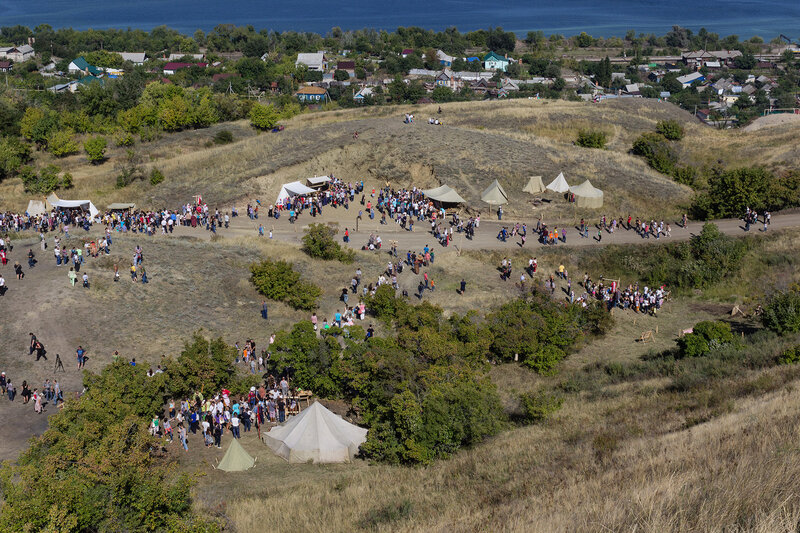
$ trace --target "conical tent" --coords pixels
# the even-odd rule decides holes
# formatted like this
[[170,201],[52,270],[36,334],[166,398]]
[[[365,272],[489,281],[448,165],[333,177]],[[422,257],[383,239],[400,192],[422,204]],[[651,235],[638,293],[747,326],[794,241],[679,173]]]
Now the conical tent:
[[523,189],[523,191],[531,194],[535,194],[544,192],[545,188],[541,176],[532,176],[526,185]]
[[570,192],[575,196],[575,202],[578,207],[598,208],[602,207],[604,194],[601,190],[594,187],[588,179],[580,185],[570,188]]
[[504,190],[497,180],[495,179],[491,185],[482,193],[481,200],[491,205],[499,205],[508,203],[508,197]]
[[562,172],[558,175],[551,183],[547,185],[547,189],[557,193],[566,193],[570,188]]
[[424,195],[432,200],[444,203],[449,203],[454,204],[465,203],[465,200],[453,189],[447,185],[443,185],[433,189],[423,190],[422,192]]
[[366,439],[367,430],[351,424],[327,409],[316,401],[313,405],[298,415],[291,418],[282,426],[277,426],[262,435],[264,441],[275,453],[291,463],[302,463],[310,461],[317,463],[333,463],[350,462],[357,452],[359,447]]
[[254,458],[248,454],[240,444],[238,439],[232,439],[227,451],[217,467],[217,469],[228,472],[243,471],[253,467],[255,462]]

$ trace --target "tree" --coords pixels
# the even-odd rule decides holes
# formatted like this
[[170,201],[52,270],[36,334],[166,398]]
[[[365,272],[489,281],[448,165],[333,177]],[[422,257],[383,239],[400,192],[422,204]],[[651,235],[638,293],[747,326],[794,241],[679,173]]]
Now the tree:
[[118,161],[115,165],[115,169],[118,173],[116,181],[117,188],[121,188],[125,187],[138,179],[140,180],[145,178],[145,173],[142,167],[143,158],[136,154],[135,150],[129,149],[126,152],[126,157]]
[[57,157],[64,157],[76,153],[81,149],[78,143],[74,138],[73,131],[66,129],[60,129],[52,132],[50,134],[47,141],[48,151]]
[[323,224],[310,224],[302,239],[303,245],[303,250],[311,257],[327,260],[338,260],[344,263],[352,263],[354,259],[354,253],[352,249],[342,247],[334,238],[336,234],[336,230]]
[[575,41],[578,47],[585,48],[592,46],[594,43],[594,38],[590,35],[585,32],[581,32],[578,36],[575,37]]
[[685,133],[681,124],[676,120],[664,120],[658,122],[656,126],[656,132],[660,134],[669,140],[677,141],[682,139]]
[[17,138],[9,137],[0,137],[0,180],[15,175],[22,165],[28,162],[31,157],[31,150],[28,144],[20,142]]
[[757,63],[757,60],[753,54],[749,52],[745,52],[740,56],[734,58],[734,64],[737,69],[745,70],[749,70],[754,69]]
[[677,157],[674,153],[664,137],[656,133],[644,133],[633,142],[632,153],[645,158],[649,165],[656,170],[665,174],[671,174],[677,161]]
[[336,69],[334,73],[334,79],[337,81],[347,81],[351,78],[346,70]]
[[603,87],[609,87],[611,83],[612,79],[612,71],[610,59],[607,55],[604,59],[599,62],[596,72],[595,76],[595,80],[597,84]]
[[320,288],[309,282],[302,280],[300,274],[294,270],[292,264],[284,261],[276,261],[267,260],[251,265],[251,281],[258,292],[272,300],[283,302],[296,309],[309,310],[316,308],[317,300],[322,292]]
[[107,144],[106,138],[102,136],[94,136],[84,142],[84,148],[89,160],[93,164],[98,164],[104,161]]
[[787,291],[776,293],[769,299],[763,309],[761,319],[763,326],[781,335],[800,332],[800,291],[794,288]]
[[251,125],[257,129],[263,131],[272,129],[278,123],[278,113],[274,106],[270,104],[265,105],[261,104],[255,104],[252,108],[249,115]]

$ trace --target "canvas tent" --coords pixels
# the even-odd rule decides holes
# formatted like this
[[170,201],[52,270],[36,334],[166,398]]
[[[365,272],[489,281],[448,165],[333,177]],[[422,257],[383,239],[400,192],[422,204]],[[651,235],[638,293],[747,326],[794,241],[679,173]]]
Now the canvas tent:
[[574,187],[570,187],[570,192],[574,195],[576,204],[579,207],[597,208],[602,207],[604,194],[601,190],[594,187],[588,179],[580,185]]
[[332,179],[328,176],[315,176],[313,177],[307,178],[307,185],[315,190],[325,188]]
[[508,197],[504,190],[497,180],[495,179],[491,185],[482,193],[481,200],[491,205],[499,205],[508,203]]
[[107,206],[109,211],[123,211],[135,209],[135,203],[112,203]]
[[47,203],[53,208],[61,208],[72,209],[79,208],[90,213],[90,217],[94,218],[99,212],[90,200],[64,200],[60,199],[52,192],[47,198]]
[[558,193],[565,193],[569,191],[570,187],[567,182],[563,174],[564,173],[560,173],[546,188],[551,191]]
[[276,202],[281,202],[287,198],[295,196],[300,196],[313,193],[315,192],[315,190],[297,181],[285,184],[281,188],[281,189]]
[[452,204],[465,203],[465,200],[453,189],[447,185],[443,185],[433,189],[423,190],[422,192],[424,195],[432,200],[443,203],[450,203]]
[[529,180],[525,187],[523,188],[523,192],[526,192],[532,194],[542,193],[546,190],[542,181],[542,176],[532,176]]
[[253,467],[255,462],[254,458],[246,452],[237,439],[232,439],[227,451],[217,467],[217,469],[228,472],[243,471]]
[[26,209],[26,213],[30,216],[34,216],[47,213],[47,211],[44,202],[39,200],[30,200]]
[[298,415],[291,417],[284,425],[275,427],[262,435],[264,442],[278,455],[291,463],[302,463],[310,461],[317,463],[333,463],[350,462],[357,452],[359,447],[366,439],[367,429],[351,424],[327,409],[320,402],[316,402]]

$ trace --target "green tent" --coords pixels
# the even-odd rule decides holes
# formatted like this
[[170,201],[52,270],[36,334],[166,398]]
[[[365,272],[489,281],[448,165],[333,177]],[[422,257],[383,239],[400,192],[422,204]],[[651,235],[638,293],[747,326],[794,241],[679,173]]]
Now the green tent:
[[248,454],[240,444],[238,439],[232,439],[227,451],[217,467],[217,469],[228,472],[243,471],[253,467],[255,462],[254,458]]

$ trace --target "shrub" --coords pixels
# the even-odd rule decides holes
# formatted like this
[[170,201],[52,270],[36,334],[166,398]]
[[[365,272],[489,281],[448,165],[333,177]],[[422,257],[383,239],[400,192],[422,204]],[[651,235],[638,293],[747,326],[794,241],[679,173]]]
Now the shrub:
[[249,116],[252,126],[259,130],[269,130],[276,126],[279,116],[277,110],[270,104],[266,105],[256,104],[251,108]]
[[26,143],[20,142],[17,138],[0,136],[0,180],[17,174],[21,167],[31,159],[31,147]]
[[[747,207],[759,211],[766,209],[771,209],[780,205],[774,203],[778,186],[774,177],[769,171],[760,167],[744,167],[730,170],[716,170],[710,178],[707,192],[697,197],[694,202],[691,209],[694,217],[700,219],[739,217],[743,215]],[[795,197],[794,203],[798,202]]]
[[539,423],[544,421],[561,408],[563,402],[563,398],[543,391],[525,393],[520,395],[520,402],[523,410],[524,418],[527,423]]
[[678,141],[682,139],[685,134],[684,129],[678,121],[674,120],[665,120],[657,122],[656,132],[669,140]]
[[165,178],[162,172],[157,168],[152,168],[149,178],[151,185],[157,185],[163,182]]
[[336,230],[323,224],[311,224],[302,239],[303,245],[303,249],[309,256],[326,260],[338,260],[344,263],[353,263],[355,256],[355,252],[351,249],[342,247],[333,237],[337,234]]
[[800,363],[800,345],[797,345],[782,352],[777,361],[781,364],[795,364]]
[[576,145],[588,148],[595,148],[604,149],[607,141],[607,136],[605,132],[598,130],[580,130],[577,138]]
[[317,300],[322,293],[321,289],[312,283],[301,280],[300,274],[293,270],[293,264],[283,261],[277,261],[265,260],[260,263],[251,265],[251,280],[258,292],[272,300],[283,302],[296,309],[309,310],[316,308]]
[[644,133],[633,142],[632,153],[643,157],[652,168],[665,174],[671,174],[678,159],[663,136],[655,133]]
[[105,154],[107,146],[107,140],[102,136],[96,136],[89,139],[84,142],[84,148],[89,160],[93,164],[100,164],[105,158]]
[[680,355],[684,357],[698,357],[707,355],[714,349],[734,342],[734,337],[729,324],[718,321],[703,321],[695,325],[692,333],[678,339],[678,343],[680,350]]
[[20,175],[26,192],[42,194],[48,194],[58,189],[61,184],[61,180],[59,177],[60,168],[54,165],[48,165],[41,169],[38,174],[33,168],[28,166],[24,167],[20,170]]
[[407,305],[405,301],[396,297],[396,293],[392,286],[388,284],[383,284],[377,288],[374,295],[367,296],[365,303],[366,307],[380,319],[390,322],[397,318],[399,309]]
[[54,130],[48,137],[48,151],[57,157],[64,157],[78,152],[80,148],[79,144],[75,140],[72,131],[68,130]]
[[115,136],[115,142],[116,146],[121,147],[123,146],[128,147],[134,145],[134,138],[132,133],[124,131],[119,131]]
[[791,290],[777,293],[770,298],[764,307],[761,317],[762,324],[767,328],[781,335],[800,332],[800,291],[796,290]]
[[220,145],[228,144],[233,142],[234,138],[232,133],[228,130],[219,130],[215,135],[213,139],[214,143]]
[[122,188],[127,186],[136,180],[144,179],[145,173],[142,163],[142,157],[136,154],[131,148],[126,151],[126,157],[115,164],[115,168],[118,172],[116,183],[117,188]]
[[71,173],[67,172],[65,172],[62,177],[62,187],[65,189],[70,189],[74,186],[73,181],[73,177]]

